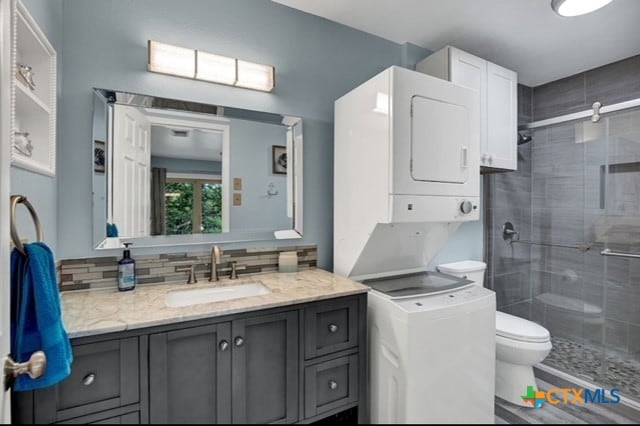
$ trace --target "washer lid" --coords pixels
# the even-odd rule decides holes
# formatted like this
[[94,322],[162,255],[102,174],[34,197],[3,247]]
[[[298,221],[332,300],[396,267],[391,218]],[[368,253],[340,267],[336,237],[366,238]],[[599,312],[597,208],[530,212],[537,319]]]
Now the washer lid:
[[550,340],[550,335],[547,329],[534,322],[502,312],[496,311],[496,335],[519,341],[534,342],[545,342]]
[[362,283],[368,285],[373,289],[386,295],[393,299],[412,297],[447,291],[472,284],[473,281],[468,280],[430,271],[401,275],[396,276],[372,279],[363,281]]

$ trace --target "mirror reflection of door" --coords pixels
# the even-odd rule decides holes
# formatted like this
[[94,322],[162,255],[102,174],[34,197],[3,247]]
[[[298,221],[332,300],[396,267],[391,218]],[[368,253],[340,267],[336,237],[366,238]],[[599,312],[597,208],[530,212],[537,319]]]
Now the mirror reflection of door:
[[118,196],[113,198],[113,209],[111,223],[116,223],[122,235],[135,236],[144,236],[149,235],[149,225],[150,205],[149,194],[151,158],[150,143],[151,124],[145,115],[137,108],[117,104],[114,109],[114,137],[118,141],[113,150],[113,187],[118,189]]
[[228,138],[228,126],[224,124],[203,123],[183,117],[168,118],[147,109],[115,104],[114,109],[113,140],[112,209],[109,222],[117,225],[120,236],[135,237],[145,236],[208,233],[220,233],[228,228],[228,216],[223,204],[223,179],[223,146]]

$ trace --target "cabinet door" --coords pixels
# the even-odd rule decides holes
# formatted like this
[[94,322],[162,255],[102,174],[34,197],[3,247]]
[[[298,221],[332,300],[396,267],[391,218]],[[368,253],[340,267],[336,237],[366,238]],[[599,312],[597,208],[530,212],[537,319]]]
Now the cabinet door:
[[139,360],[139,345],[138,336],[83,344],[72,342],[73,362],[70,375],[64,380],[56,385],[31,392],[17,392],[13,394],[14,404],[14,422],[42,424],[67,421],[74,418],[120,407],[134,405],[140,401]]
[[487,109],[488,119],[487,149],[486,151],[489,156],[489,167],[516,170],[517,166],[517,73],[492,63],[488,63],[488,73],[487,77],[488,95]]
[[231,419],[231,386],[230,381],[231,365],[230,322],[222,323],[150,335],[149,352],[149,389],[150,423],[190,424],[197,423],[229,423]]
[[487,68],[488,64],[486,60],[455,48],[450,48],[450,81],[459,85],[478,91],[480,103],[479,107],[480,115],[480,141],[481,165],[485,165],[487,157],[487,112],[486,108],[488,92],[486,83],[487,79]]
[[233,423],[270,423],[279,422],[292,423],[298,421],[298,403],[299,391],[298,387],[299,343],[298,311],[293,311],[238,320],[232,322],[233,350],[232,366],[233,370]]

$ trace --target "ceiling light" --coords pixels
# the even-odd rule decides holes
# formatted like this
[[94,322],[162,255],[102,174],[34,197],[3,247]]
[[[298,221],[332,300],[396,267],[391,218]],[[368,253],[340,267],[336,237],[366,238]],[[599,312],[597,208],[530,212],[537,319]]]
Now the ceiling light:
[[244,61],[197,50],[184,48],[148,40],[148,70],[154,72],[173,75],[211,82],[270,92],[275,88],[275,70],[273,66]]
[[569,17],[581,15],[589,13],[599,9],[609,4],[612,0],[551,0],[551,6],[555,12],[562,16]]

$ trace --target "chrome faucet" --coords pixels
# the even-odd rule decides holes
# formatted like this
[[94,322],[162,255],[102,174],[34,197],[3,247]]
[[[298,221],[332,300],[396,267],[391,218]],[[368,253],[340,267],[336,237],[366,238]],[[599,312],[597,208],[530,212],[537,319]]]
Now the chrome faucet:
[[183,272],[181,271],[189,272],[188,281],[187,279],[187,284],[198,283],[197,278],[195,272],[195,264],[182,268],[176,268],[176,272]]
[[211,252],[210,269],[210,273],[209,282],[219,281],[218,271],[217,270],[217,266],[220,262],[221,251],[218,245],[213,245]]

